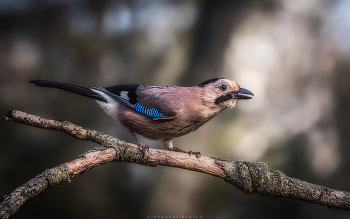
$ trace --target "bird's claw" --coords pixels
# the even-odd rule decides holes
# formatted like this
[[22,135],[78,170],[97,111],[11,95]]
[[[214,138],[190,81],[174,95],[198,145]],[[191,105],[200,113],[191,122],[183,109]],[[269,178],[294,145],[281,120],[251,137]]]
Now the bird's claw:
[[140,142],[137,142],[137,146],[138,145],[140,150],[142,151],[143,155],[143,157],[145,157],[145,153],[149,151],[149,146]]
[[201,156],[201,153],[199,152],[193,152],[194,155],[198,158],[202,157]]
[[186,152],[190,155],[194,154],[197,158],[200,158],[201,157],[201,153],[199,152],[192,152],[191,150],[188,152]]
[[199,152],[192,152],[191,150],[189,151],[188,152],[176,147],[173,147],[173,150],[177,152],[180,152],[189,154],[191,156],[193,154],[198,158],[200,158],[201,157],[201,153]]

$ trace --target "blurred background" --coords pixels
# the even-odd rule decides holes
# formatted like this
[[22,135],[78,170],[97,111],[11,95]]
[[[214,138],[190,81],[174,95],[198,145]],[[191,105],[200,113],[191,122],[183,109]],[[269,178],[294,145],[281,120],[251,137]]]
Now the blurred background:
[[[112,119],[90,99],[58,90],[36,87],[28,81],[35,79],[46,79],[84,86],[109,86],[118,84],[167,85],[194,86],[210,78],[223,77],[235,80],[244,88],[251,90],[256,95],[252,100],[239,102],[234,109],[224,111],[198,130],[174,141],[174,145],[186,150],[201,151],[203,155],[232,160],[261,161],[291,177],[339,190],[350,191],[350,47],[350,0],[227,0],[223,1],[127,0],[121,1],[99,0],[0,0],[0,107],[2,116],[14,109],[56,120],[67,120],[84,127],[104,132],[132,143],[131,135],[116,121]],[[49,192],[25,203],[12,218],[151,218],[155,216],[193,216],[208,218],[350,218],[350,213],[291,199],[266,197],[255,194],[247,195],[220,179],[196,172],[161,166],[155,168],[129,163],[112,163],[72,178],[72,182],[57,186]],[[95,147],[94,143],[78,140],[63,133],[35,128],[15,123],[0,121],[0,195],[10,194],[14,189],[47,169],[73,160],[79,155]],[[139,139],[153,148],[163,149],[161,142]]]

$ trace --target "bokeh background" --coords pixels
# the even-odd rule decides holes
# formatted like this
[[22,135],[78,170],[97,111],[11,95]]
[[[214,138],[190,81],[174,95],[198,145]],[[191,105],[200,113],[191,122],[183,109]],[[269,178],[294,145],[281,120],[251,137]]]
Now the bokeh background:
[[[116,84],[168,85],[193,86],[213,77],[225,77],[235,80],[243,87],[252,91],[256,95],[252,100],[239,102],[234,110],[226,110],[195,132],[175,140],[174,145],[186,150],[200,150],[203,155],[233,160],[262,161],[292,177],[339,190],[350,191],[350,0],[227,0],[223,1],[127,0],[121,1],[93,0],[0,0],[0,111],[3,116],[8,110],[15,109],[52,119],[69,121],[87,128],[101,131],[132,143],[132,137],[118,122],[112,119],[90,99],[58,90],[36,87],[28,81],[35,79],[45,79],[86,86],[110,86]],[[56,187],[47,193],[25,203],[12,218],[149,218],[156,216],[192,216],[211,218],[350,218],[350,213],[296,200],[244,194],[222,180],[205,174],[167,167],[152,168],[129,163],[114,163],[98,167],[82,175],[74,177],[71,182]],[[72,160],[97,145],[78,140],[60,132],[39,129],[14,123],[0,121],[0,195],[8,194],[44,170]],[[161,142],[140,139],[151,147],[163,149]]]

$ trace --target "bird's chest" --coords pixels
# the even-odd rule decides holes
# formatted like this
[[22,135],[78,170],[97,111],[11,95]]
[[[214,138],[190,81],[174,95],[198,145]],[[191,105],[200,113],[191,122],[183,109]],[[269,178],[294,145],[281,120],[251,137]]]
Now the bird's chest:
[[147,116],[138,113],[132,110],[127,108],[123,108],[123,110],[119,111],[117,119],[129,130],[141,135],[149,139],[156,140],[161,140],[178,137],[189,133],[197,129],[207,121],[200,117],[196,116],[191,117],[191,116],[180,115],[173,119],[163,119],[155,120]]

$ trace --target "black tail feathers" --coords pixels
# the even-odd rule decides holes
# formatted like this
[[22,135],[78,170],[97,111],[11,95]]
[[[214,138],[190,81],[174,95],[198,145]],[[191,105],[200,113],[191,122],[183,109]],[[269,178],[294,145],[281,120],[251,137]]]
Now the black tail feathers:
[[106,102],[106,101],[103,97],[96,93],[91,90],[91,89],[84,87],[68,84],[51,81],[41,80],[32,80],[31,83],[33,83],[38,86],[45,87],[49,87],[61,89],[66,91],[74,93],[88,97],[101,101]]

